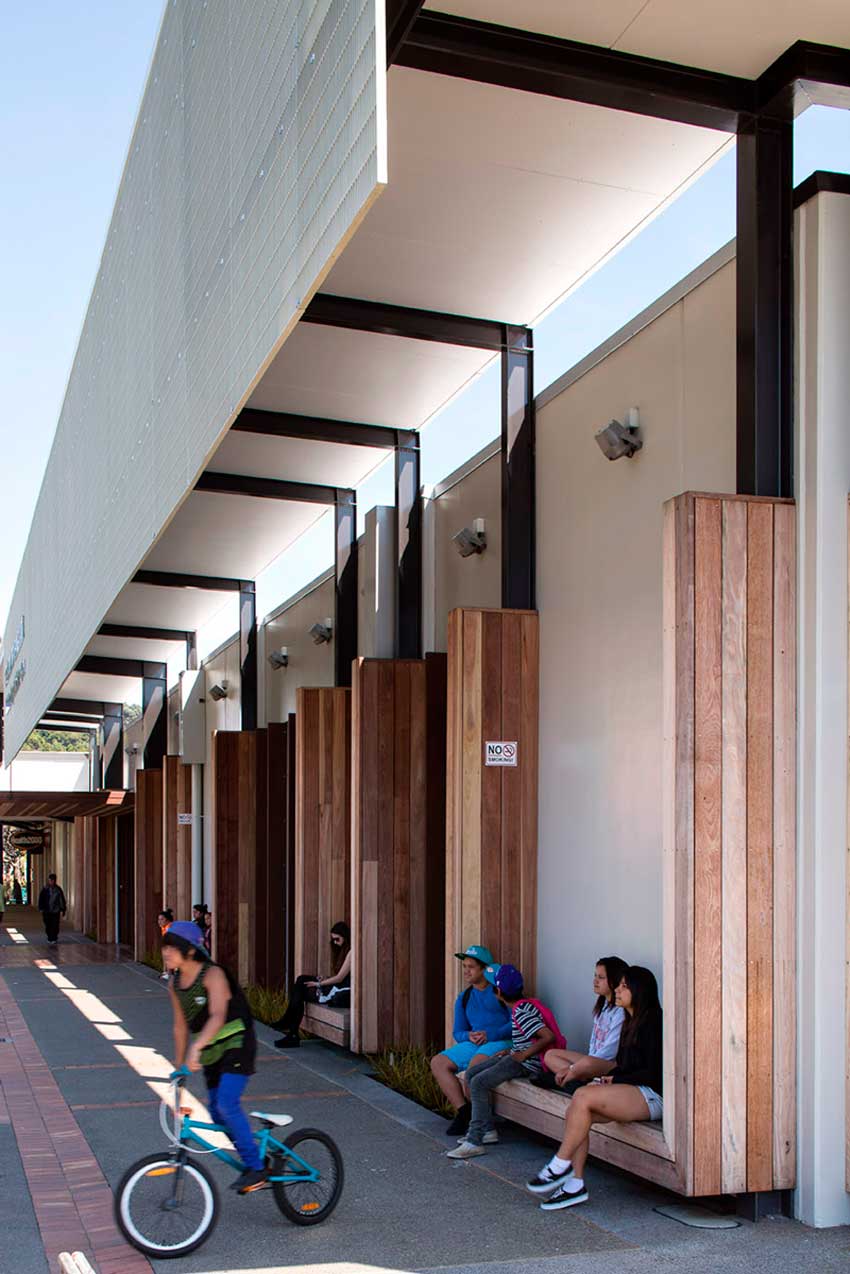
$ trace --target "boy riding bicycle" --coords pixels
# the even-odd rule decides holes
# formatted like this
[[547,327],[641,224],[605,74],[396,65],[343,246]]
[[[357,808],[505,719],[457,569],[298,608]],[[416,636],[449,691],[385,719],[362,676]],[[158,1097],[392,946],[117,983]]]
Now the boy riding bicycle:
[[245,1168],[233,1186],[242,1195],[264,1187],[268,1179],[250,1125],[241,1105],[241,1097],[255,1068],[256,1042],[252,1016],[241,988],[229,972],[212,961],[204,945],[204,936],[197,924],[178,920],[170,926],[161,941],[163,963],[170,977],[169,990],[174,1015],[175,1069],[185,1065],[191,1072],[203,1069],[208,1091],[210,1113],[213,1120],[224,1127],[234,1144]]

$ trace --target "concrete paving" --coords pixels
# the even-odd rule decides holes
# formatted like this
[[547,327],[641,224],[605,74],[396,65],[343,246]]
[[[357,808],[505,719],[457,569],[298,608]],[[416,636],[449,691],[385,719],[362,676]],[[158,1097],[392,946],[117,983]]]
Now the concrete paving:
[[[542,1214],[522,1184],[551,1153],[547,1142],[504,1124],[501,1144],[473,1163],[447,1161],[445,1122],[372,1080],[365,1062],[317,1041],[283,1054],[270,1047],[275,1033],[260,1027],[260,1061],[249,1091],[250,1106],[290,1112],[298,1125],[324,1128],[336,1138],[345,1159],[346,1185],[340,1205],[326,1225],[299,1230],[280,1216],[269,1191],[242,1199],[225,1189],[233,1175],[217,1162],[209,1165],[222,1186],[222,1215],[215,1233],[198,1252],[185,1259],[152,1263],[154,1270],[216,1274],[253,1270],[342,1274],[440,1270],[447,1274],[609,1274],[643,1274],[673,1266],[687,1274],[734,1271],[847,1270],[850,1265],[850,1230],[813,1231],[781,1218],[724,1231],[692,1230],[652,1211],[671,1196],[600,1165],[589,1168],[590,1201],[579,1209],[551,1215]],[[0,935],[0,972],[108,1182],[114,1186],[127,1166],[141,1155],[163,1148],[156,1098],[146,1082],[171,1055],[171,1021],[166,989],[149,970],[128,962],[114,962],[92,944],[68,942],[48,951],[22,922],[19,927],[31,941],[13,945],[6,934]],[[0,1234],[9,1235],[12,1218],[22,1274],[43,1274],[47,1268],[11,1128],[0,1125]],[[195,1079],[192,1088],[203,1099],[203,1082]]]

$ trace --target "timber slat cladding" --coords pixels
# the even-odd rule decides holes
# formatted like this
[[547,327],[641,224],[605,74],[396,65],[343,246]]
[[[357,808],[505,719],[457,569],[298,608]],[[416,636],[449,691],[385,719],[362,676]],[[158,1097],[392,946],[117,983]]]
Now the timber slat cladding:
[[192,815],[191,778],[191,767],[183,764],[178,756],[165,756],[163,770],[163,906],[173,909],[175,919],[191,918],[194,900],[191,896],[191,880],[192,826],[179,823],[179,815]]
[[351,923],[350,886],[351,862],[351,691],[346,688],[301,688],[296,693],[295,860],[295,973],[317,973],[326,975],[329,971],[329,930],[338,920]]
[[[538,731],[539,631],[536,612],[499,610],[456,610],[449,615],[448,661],[445,1036],[450,1040],[454,1000],[461,988],[460,965],[453,955],[471,943],[487,944],[499,961],[514,963],[523,971],[528,989],[533,990],[536,973]],[[485,766],[485,745],[489,742],[517,743],[517,766]]]
[[792,502],[686,493],[665,507],[665,803],[666,906],[667,910],[665,977],[674,983],[668,1002],[666,1072],[675,1101],[664,1117],[686,1193],[698,1195],[790,1189],[795,1179],[795,751],[796,741],[795,628],[795,510]]
[[254,982],[266,974],[267,947],[266,936],[267,897],[266,867],[267,799],[266,753],[267,743],[265,731],[216,731],[213,736],[213,796],[215,895],[213,922],[213,939],[216,959],[230,968],[242,983]]
[[[156,918],[163,905],[162,892],[163,770],[141,769],[136,775],[135,835],[135,959],[141,959],[151,952],[158,949],[160,936]],[[98,819],[98,824],[115,823],[110,819]],[[114,860],[114,853],[109,856]]]
[[428,1045],[441,1038],[443,1023],[443,979],[442,946],[445,868],[445,807],[446,657],[430,654],[423,660],[358,659],[354,668],[352,695],[352,892],[354,907],[355,996],[352,1017],[352,1050],[369,1053],[393,1046]]
[[289,975],[288,938],[292,922],[293,901],[291,852],[294,839],[294,812],[290,805],[290,731],[294,732],[294,714],[284,723],[269,723],[266,730],[267,746],[266,858],[262,883],[266,898],[260,900],[258,924],[264,928],[265,940],[264,963],[257,971],[258,981],[271,987],[284,986]]

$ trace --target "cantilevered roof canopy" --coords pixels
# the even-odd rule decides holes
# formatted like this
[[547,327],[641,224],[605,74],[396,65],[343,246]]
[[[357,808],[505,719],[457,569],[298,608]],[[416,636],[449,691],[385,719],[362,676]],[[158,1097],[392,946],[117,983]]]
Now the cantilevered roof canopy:
[[[416,431],[498,356],[497,346],[390,333],[392,327],[316,322],[315,292],[322,292],[325,319],[339,297],[520,327],[534,324],[718,157],[749,112],[795,91],[798,108],[820,74],[838,102],[850,83],[840,50],[850,44],[850,12],[845,0],[821,0],[815,7],[772,0],[708,0],[696,7],[671,0],[613,0],[601,6],[566,0],[429,0],[418,13],[415,3],[389,0],[390,68],[357,77],[375,50],[359,6],[356,58],[346,65],[357,107],[342,121],[329,54],[339,54],[328,0],[316,0],[316,27],[301,50],[304,94],[290,99],[313,120],[325,101],[339,147],[323,134],[315,174],[351,160],[345,129],[357,118],[368,179],[359,180],[357,204],[312,203],[310,217],[337,216],[318,236],[322,243],[285,295],[245,290],[248,275],[268,280],[283,266],[283,241],[296,222],[275,220],[279,205],[266,201],[270,176],[281,199],[287,188],[274,164],[290,163],[289,115],[257,112],[249,83],[229,107],[238,126],[242,171],[229,170],[240,191],[218,213],[221,234],[214,254],[209,189],[202,197],[207,239],[192,239],[208,275],[194,277],[182,336],[146,332],[147,370],[162,395],[150,398],[152,418],[165,411],[176,383],[187,392],[172,417],[160,421],[171,459],[158,480],[150,469],[144,420],[121,429],[121,413],[107,421],[116,487],[92,491],[94,527],[120,544],[122,571],[98,575],[98,592],[81,576],[86,626],[75,611],[74,646],[23,697],[26,720],[12,718],[7,736],[13,749],[66,678],[62,695],[107,700],[122,687],[70,669],[83,652],[163,658],[149,638],[107,638],[97,632],[101,623],[195,631],[222,606],[221,593],[132,583],[137,568],[251,580],[324,512],[320,504],[250,487],[249,478],[354,490],[381,459],[380,453],[345,441],[270,436],[231,428],[245,409]],[[247,361],[225,394],[218,377],[217,353],[243,348],[261,349],[258,332],[279,332],[255,372]],[[147,105],[133,142],[168,158],[173,181],[188,182],[186,208],[193,207],[192,175],[163,136],[144,133]],[[165,254],[173,271],[180,219],[161,223],[152,252]],[[135,498],[134,480],[153,492],[150,512],[128,517],[121,502]],[[108,399],[94,391],[105,374],[90,359],[85,368],[96,423]],[[196,42],[220,39],[199,15],[199,26],[183,53],[190,67]],[[130,327],[156,303],[147,290],[127,312]],[[796,48],[764,77],[774,61],[801,40],[837,46],[838,51]],[[166,192],[151,167],[145,209]],[[121,195],[111,229],[102,274],[116,233],[122,235]],[[17,595],[6,636],[7,647],[26,599]],[[57,463],[74,464],[67,440],[57,447]],[[193,70],[196,96],[211,86]],[[204,143],[213,157],[218,143],[213,134]],[[91,308],[104,304],[100,282]],[[37,662],[48,659],[41,634]],[[310,79],[313,60],[324,78]],[[546,37],[575,42],[558,48]]]
[[0,791],[0,820],[32,820],[86,817],[130,812],[134,807],[134,793],[122,791],[68,792],[26,792]]

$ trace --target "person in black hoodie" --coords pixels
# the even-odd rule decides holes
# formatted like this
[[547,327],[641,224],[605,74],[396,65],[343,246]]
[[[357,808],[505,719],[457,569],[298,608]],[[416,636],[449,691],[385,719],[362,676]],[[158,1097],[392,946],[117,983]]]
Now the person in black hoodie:
[[649,969],[633,965],[624,973],[615,993],[615,1001],[626,1013],[615,1064],[610,1074],[596,1079],[576,1092],[566,1113],[564,1137],[555,1155],[526,1186],[530,1192],[544,1197],[540,1205],[542,1210],[553,1211],[574,1206],[589,1199],[582,1174],[588,1153],[590,1127],[595,1123],[660,1120],[663,1110],[662,1011],[655,977]]

